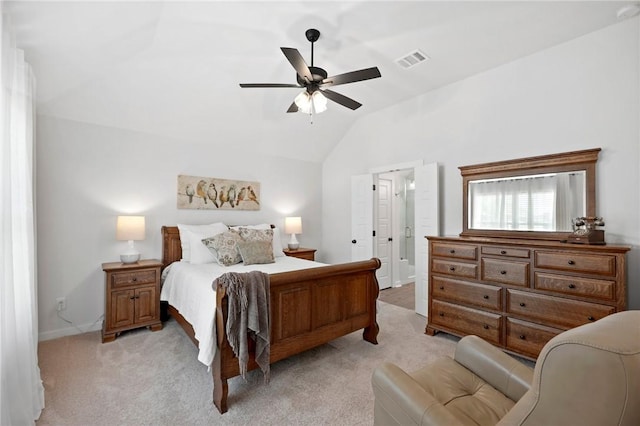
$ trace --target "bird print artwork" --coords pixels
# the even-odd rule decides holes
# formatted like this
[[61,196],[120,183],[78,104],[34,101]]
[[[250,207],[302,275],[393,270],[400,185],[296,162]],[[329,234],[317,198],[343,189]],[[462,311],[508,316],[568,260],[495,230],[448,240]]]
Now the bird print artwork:
[[207,204],[206,185],[206,181],[202,180],[200,180],[197,185],[196,192],[197,190],[197,195],[202,198],[203,198],[205,204]]
[[231,206],[233,208],[235,207],[236,193],[236,186],[232,184],[231,184],[227,193],[227,199],[228,199]]
[[246,191],[247,193],[246,187],[242,187],[239,192],[237,198],[236,205],[240,205],[240,202],[246,199]]
[[192,184],[187,184],[185,190],[185,192],[189,199],[189,203],[192,204],[193,200],[193,196],[195,195],[195,191]]
[[249,199],[259,205],[261,203],[259,203],[257,195],[252,186],[248,186],[247,189],[249,193]]
[[218,192],[217,192],[215,184],[211,182],[208,189],[207,194],[208,197],[217,208],[219,208],[219,206],[217,200],[217,196]]
[[219,196],[220,206],[219,204],[220,209],[224,204],[224,203],[228,201],[228,195],[226,190],[226,186],[222,186],[220,189]]
[[178,175],[177,196],[177,208],[182,209],[221,210],[260,210],[260,184],[259,182],[185,175]]

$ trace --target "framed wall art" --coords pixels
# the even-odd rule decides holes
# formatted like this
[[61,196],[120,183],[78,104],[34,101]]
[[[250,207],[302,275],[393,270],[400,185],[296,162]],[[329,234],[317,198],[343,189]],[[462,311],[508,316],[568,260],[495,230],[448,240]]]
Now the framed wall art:
[[236,209],[239,210],[260,210],[260,182],[255,182],[216,178],[178,175],[177,200],[177,208],[182,209],[230,210]]

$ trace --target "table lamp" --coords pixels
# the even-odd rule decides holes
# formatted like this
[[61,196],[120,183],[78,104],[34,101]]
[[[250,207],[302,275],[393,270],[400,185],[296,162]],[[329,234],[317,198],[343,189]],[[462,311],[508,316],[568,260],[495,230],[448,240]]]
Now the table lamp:
[[288,243],[288,249],[295,250],[299,248],[299,243],[296,238],[296,234],[301,234],[302,232],[301,217],[285,217],[285,233],[291,234],[291,237]]
[[116,236],[117,240],[123,240],[128,241],[128,249],[120,255],[121,262],[126,264],[135,263],[139,260],[140,254],[136,249],[134,245],[134,240],[145,240],[145,216],[117,216]]

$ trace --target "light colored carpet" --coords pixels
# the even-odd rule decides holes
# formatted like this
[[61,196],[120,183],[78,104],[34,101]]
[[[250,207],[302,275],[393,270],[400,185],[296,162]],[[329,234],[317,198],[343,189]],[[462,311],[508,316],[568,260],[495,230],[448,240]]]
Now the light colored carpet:
[[401,286],[388,288],[380,291],[378,298],[378,300],[408,309],[415,310],[415,283],[409,283]]
[[162,331],[154,332],[144,329],[124,333],[111,343],[102,344],[99,331],[42,342],[39,346],[40,367],[45,389],[45,407],[37,425],[241,425],[251,424],[304,425],[369,425],[373,423],[373,395],[370,382],[372,370],[383,361],[391,361],[408,370],[415,370],[431,360],[446,355],[452,356],[457,338],[444,334],[431,337],[424,334],[425,319],[409,310],[378,301],[379,345],[373,345],[363,340],[361,330],[304,353],[272,365],[270,384],[264,384],[262,374],[258,369],[248,373],[246,382],[240,377],[229,380],[229,411],[221,416],[211,402],[212,380],[207,368],[196,360],[197,350],[175,321],[169,320]]

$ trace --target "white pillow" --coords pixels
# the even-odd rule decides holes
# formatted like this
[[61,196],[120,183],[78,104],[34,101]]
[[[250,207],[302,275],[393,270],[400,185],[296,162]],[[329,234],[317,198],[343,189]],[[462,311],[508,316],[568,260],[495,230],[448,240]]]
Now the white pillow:
[[[280,236],[280,232],[278,228],[273,228],[273,239],[272,243],[273,253],[274,257],[284,257],[285,255],[283,251],[283,248]],[[259,225],[238,226],[234,226],[230,228],[235,229],[242,227],[242,228],[257,229],[272,229],[270,224],[257,224]]]
[[[197,251],[201,245],[210,257],[211,255],[206,247],[202,244],[201,240],[227,231],[228,227],[224,224],[220,222],[206,225],[191,225],[179,224],[177,225],[179,230],[182,250],[182,260],[189,262],[191,262],[192,253],[191,252],[191,242],[197,240],[198,244],[193,244]],[[196,261],[203,261],[203,253],[199,250],[196,256]]]

